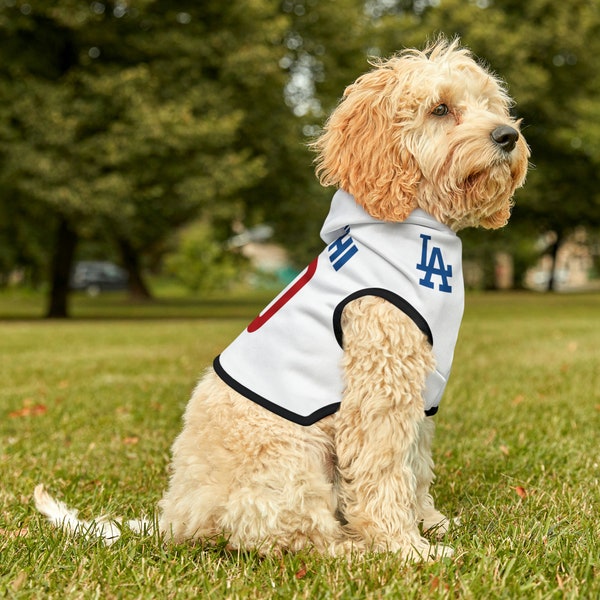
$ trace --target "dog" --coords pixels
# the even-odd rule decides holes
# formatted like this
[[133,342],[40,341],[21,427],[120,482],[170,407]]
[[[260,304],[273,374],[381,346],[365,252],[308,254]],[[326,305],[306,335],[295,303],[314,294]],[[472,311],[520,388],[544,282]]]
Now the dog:
[[[504,84],[457,41],[440,38],[421,50],[408,49],[380,62],[349,86],[312,147],[317,153],[317,173],[322,185],[337,187],[321,235],[326,245],[322,253],[221,353],[199,382],[186,409],[182,431],[173,444],[170,483],[159,505],[158,526],[163,537],[176,542],[227,538],[230,547],[267,553],[312,549],[331,556],[393,551],[407,560],[433,559],[452,555],[452,549],[425,535],[429,529],[443,537],[451,521],[436,509],[429,489],[434,477],[431,449],[435,415],[449,375],[463,308],[461,244],[456,232],[466,227],[499,228],[509,220],[514,192],[525,182],[530,150],[509,110],[512,104]],[[76,512],[57,502],[39,485],[34,494],[38,508],[54,522],[72,530],[91,525],[77,521]],[[115,538],[119,532],[101,522],[94,524],[105,538]]]

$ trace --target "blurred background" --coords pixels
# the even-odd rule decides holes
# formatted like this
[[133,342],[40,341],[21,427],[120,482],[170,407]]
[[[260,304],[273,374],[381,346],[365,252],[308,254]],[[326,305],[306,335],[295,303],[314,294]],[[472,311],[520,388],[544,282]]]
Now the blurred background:
[[67,317],[70,297],[79,290],[92,294],[125,287],[131,297],[150,299],[165,281],[175,281],[192,295],[239,286],[282,287],[323,247],[318,234],[333,192],[318,186],[308,146],[349,83],[369,67],[368,57],[387,56],[404,47],[422,47],[439,33],[456,36],[506,81],[532,152],[532,166],[526,187],[518,192],[510,226],[498,232],[463,231],[466,285],[475,289],[529,288],[552,291],[598,288],[600,273],[600,0],[242,0],[117,0],[0,0],[0,294],[22,288],[44,295],[47,316]]

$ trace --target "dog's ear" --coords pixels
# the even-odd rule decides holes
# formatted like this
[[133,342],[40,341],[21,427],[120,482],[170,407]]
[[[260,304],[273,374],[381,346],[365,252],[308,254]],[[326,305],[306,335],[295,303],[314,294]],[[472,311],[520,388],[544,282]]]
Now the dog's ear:
[[421,178],[421,174],[416,162],[403,140],[404,134],[399,115],[397,74],[392,69],[381,66],[373,71],[362,76],[346,89],[343,99],[328,119],[322,134],[311,146],[319,153],[316,160],[318,177],[324,186],[334,185],[353,195],[356,200],[373,217],[388,221],[403,221],[416,207],[416,188]]
[[489,216],[482,219],[480,223],[481,226],[486,229],[496,229],[504,227],[507,223],[511,214],[512,202],[507,202],[504,207],[503,207],[496,212]]

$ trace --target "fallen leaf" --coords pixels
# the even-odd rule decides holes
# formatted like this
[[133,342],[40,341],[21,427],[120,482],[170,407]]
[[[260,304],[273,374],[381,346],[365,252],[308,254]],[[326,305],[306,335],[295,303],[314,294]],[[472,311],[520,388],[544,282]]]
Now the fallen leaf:
[[450,588],[449,584],[441,581],[438,576],[433,576],[430,582],[430,590],[431,592],[435,592],[441,589],[442,590],[447,592]]
[[11,530],[10,529],[0,528],[0,536],[9,538],[14,539],[14,538],[23,537],[27,536],[29,532],[28,528],[15,529]]
[[307,568],[305,564],[303,563],[301,568],[295,573],[295,578],[298,579],[302,579],[306,576],[307,572]]
[[495,439],[497,434],[496,430],[491,430],[487,438],[484,443],[487,445],[491,444],[494,440]]
[[138,444],[139,441],[139,437],[135,436],[129,436],[131,437],[127,437],[122,440],[123,444],[128,445],[134,445]]
[[521,486],[517,486],[513,488],[517,494],[521,499],[525,499],[527,496],[528,495],[526,490],[522,487]]
[[30,416],[38,416],[46,413],[47,409],[46,405],[40,404],[34,405],[27,405],[20,409],[13,411],[8,414],[9,418],[20,418]]

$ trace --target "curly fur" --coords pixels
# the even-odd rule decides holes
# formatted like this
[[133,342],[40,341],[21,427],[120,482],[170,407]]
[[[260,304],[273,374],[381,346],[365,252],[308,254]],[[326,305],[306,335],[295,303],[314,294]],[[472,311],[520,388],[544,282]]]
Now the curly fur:
[[[451,550],[424,537],[418,525],[444,535],[450,522],[436,510],[429,490],[434,477],[431,450],[433,420],[424,416],[422,393],[427,375],[435,368],[432,349],[424,335],[406,315],[381,298],[365,296],[346,305],[343,315],[345,390],[339,411],[306,428],[286,420],[237,394],[209,369],[197,386],[185,412],[183,429],[174,444],[170,484],[160,503],[159,527],[166,538],[178,541],[227,536],[232,547],[269,551],[295,551],[308,546],[329,554],[391,550],[409,559],[451,555]],[[496,127],[509,126],[518,132],[519,124],[509,116],[510,101],[504,85],[455,42],[439,40],[424,51],[408,50],[374,65],[374,69],[350,84],[313,147],[318,152],[317,169],[322,184],[344,188],[376,219],[402,222],[417,206],[457,231],[466,226],[501,227],[509,218],[513,193],[525,180],[529,150],[520,134],[513,149],[500,148],[491,136]]]
[[[428,374],[434,367],[433,353],[424,335],[407,316],[381,298],[365,297],[348,304],[343,314],[345,394],[338,412],[305,429],[264,410],[227,388],[211,370],[200,383],[186,412],[184,429],[174,445],[172,482],[161,503],[161,528],[177,540],[226,533],[234,546],[295,550],[310,545],[323,552],[344,553],[353,550],[396,551],[408,558],[449,555],[449,548],[433,545],[421,535],[417,524],[445,533],[449,521],[435,509],[429,488],[434,476],[431,455],[433,422],[424,416],[421,394]],[[418,206],[456,230],[468,226],[500,227],[509,219],[513,191],[524,182],[529,152],[522,135],[511,152],[504,152],[489,139],[492,131],[503,124],[519,129],[509,114],[510,101],[503,85],[455,42],[438,41],[423,52],[408,50],[376,66],[349,86],[313,148],[318,152],[317,169],[322,184],[344,188],[373,216],[381,220],[402,221]],[[449,113],[439,118],[431,112],[443,102]]]

